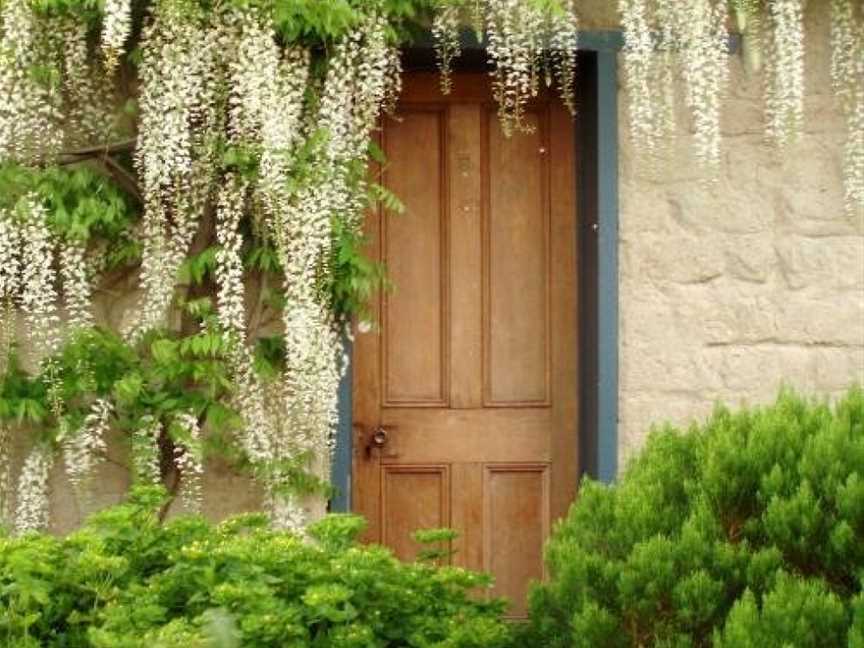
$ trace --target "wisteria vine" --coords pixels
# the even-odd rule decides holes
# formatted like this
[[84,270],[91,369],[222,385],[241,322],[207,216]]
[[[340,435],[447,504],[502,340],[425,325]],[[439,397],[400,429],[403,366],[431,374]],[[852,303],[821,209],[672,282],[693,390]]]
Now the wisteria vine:
[[[654,163],[676,134],[676,76],[683,78],[684,97],[694,132],[694,156],[708,171],[708,177],[716,179],[721,147],[721,105],[728,83],[729,26],[733,25],[740,32],[742,55],[750,73],[762,72],[764,81],[766,139],[776,147],[785,148],[795,140],[803,127],[805,87],[805,0],[701,0],[692,3],[673,0],[618,0],[625,40],[623,64],[629,98],[630,133],[639,153]],[[864,209],[864,138],[861,126],[864,89],[862,42],[864,31],[864,6],[855,0],[830,0],[832,57],[831,76],[847,122],[847,136],[844,160],[845,203],[850,213]]]
[[460,31],[463,25],[471,24],[478,36],[485,39],[492,77],[493,89],[503,130],[506,134],[530,130],[530,126],[524,119],[526,105],[538,95],[542,83],[548,86],[555,84],[565,105],[575,114],[575,76],[578,41],[578,19],[574,0],[565,0],[556,5],[522,0],[464,0],[444,3],[436,14],[432,27],[441,78],[442,91],[446,94],[451,90],[451,68],[461,52]]
[[[211,436],[228,430],[240,462],[263,481],[275,523],[300,530],[307,523],[303,485],[328,481],[340,379],[345,369],[342,341],[349,319],[330,292],[337,233],[362,242],[362,219],[372,188],[365,172],[376,123],[395,104],[401,86],[400,47],[411,26],[430,24],[444,93],[449,91],[467,27],[485,44],[493,93],[504,133],[515,136],[531,128],[526,112],[543,87],[554,87],[575,114],[579,0],[337,0],[305,6],[259,1],[154,0],[141,7],[129,0],[77,4],[58,0],[1,0],[0,5],[0,185],[17,188],[0,198],[0,363],[7,378],[0,404],[0,512],[21,533],[48,524],[48,482],[58,455],[75,490],[85,491],[106,454],[110,431],[126,431],[133,482],[161,482],[173,475],[188,510],[203,506],[202,479]],[[619,0],[632,136],[640,152],[655,160],[675,135],[679,87],[694,134],[695,156],[715,174],[721,158],[721,106],[728,79],[728,26],[737,24],[750,70],[764,67],[767,138],[787,146],[802,127],[804,93],[804,0]],[[864,10],[856,0],[831,0],[831,77],[849,129],[844,156],[846,206],[855,211],[864,203]],[[122,340],[98,333],[92,299],[108,269],[124,264],[136,267],[140,300],[126,318]],[[27,420],[35,435],[14,485],[10,465],[10,421]],[[23,328],[33,380],[16,363],[18,326]],[[96,345],[111,362],[88,359],[82,339]],[[271,314],[269,338],[260,324],[265,310]]]

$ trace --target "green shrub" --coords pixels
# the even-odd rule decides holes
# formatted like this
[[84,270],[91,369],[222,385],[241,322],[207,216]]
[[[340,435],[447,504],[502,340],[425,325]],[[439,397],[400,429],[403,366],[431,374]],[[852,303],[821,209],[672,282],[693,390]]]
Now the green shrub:
[[837,647],[864,648],[864,392],[854,388],[832,408],[783,391],[774,406],[733,412],[719,407],[706,423],[682,433],[669,427],[654,430],[643,453],[634,460],[616,486],[608,487],[587,480],[567,518],[558,525],[546,550],[551,580],[534,588],[530,598],[531,620],[523,644],[555,648],[578,646],[721,646],[725,648]]
[[63,539],[42,535],[0,539],[0,645],[19,648],[92,646],[105,648],[234,647],[375,647],[382,646],[453,647],[502,647],[510,644],[510,629],[499,620],[503,604],[479,601],[473,592],[489,583],[487,578],[455,568],[399,563],[386,549],[353,544],[364,523],[353,516],[331,516],[310,529],[311,542],[269,529],[265,516],[243,515],[214,527],[198,517],[186,517],[159,525],[156,515],[163,493],[158,489],[137,489],[129,503],[96,515],[82,530]]

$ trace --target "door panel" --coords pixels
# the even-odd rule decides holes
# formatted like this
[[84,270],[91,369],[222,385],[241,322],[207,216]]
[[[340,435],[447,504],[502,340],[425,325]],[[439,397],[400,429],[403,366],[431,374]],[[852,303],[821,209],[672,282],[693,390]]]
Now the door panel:
[[411,534],[418,529],[438,528],[450,525],[449,507],[450,497],[449,469],[447,465],[429,466],[415,466],[385,465],[382,470],[382,502],[384,506],[382,517],[382,529],[381,542],[391,547],[400,559],[410,560],[415,558],[419,547],[412,541]]
[[[357,511],[370,520],[366,540],[390,545],[401,559],[413,559],[419,548],[409,535],[419,528],[450,526],[458,532],[453,563],[490,572],[498,579],[493,593],[511,598],[513,616],[524,615],[528,581],[543,578],[542,545],[554,519],[564,514],[575,493],[577,469],[577,359],[573,121],[560,104],[542,95],[527,114],[535,131],[506,138],[499,127],[486,75],[455,75],[453,94],[441,97],[435,75],[408,75],[397,115],[384,123],[380,142],[388,158],[382,181],[407,205],[405,215],[370,214],[367,222],[373,256],[386,262],[395,289],[380,298],[374,309],[378,325],[372,332],[358,335],[355,342],[354,395],[355,411],[354,499]],[[386,428],[386,444],[375,445],[372,434],[379,426]]]
[[549,532],[548,464],[528,464],[498,465],[494,464],[486,466],[485,479],[485,500],[486,506],[485,527],[491,531],[487,536],[484,558],[484,570],[497,576],[493,592],[494,596],[504,596],[514,602],[510,612],[520,617],[525,611],[525,599],[529,582],[543,578],[542,545]]
[[[387,187],[403,200],[410,218],[389,218],[382,222],[382,239],[389,275],[397,289],[384,296],[383,330],[387,331],[383,353],[384,404],[389,407],[413,405],[446,406],[448,399],[447,311],[446,294],[447,266],[445,234],[446,212],[442,201],[446,196],[442,167],[442,139],[444,135],[444,111],[409,110],[402,111],[399,121],[390,120],[385,145],[389,161],[386,178]],[[415,163],[421,150],[424,164]]]
[[537,130],[514,137],[505,137],[497,119],[486,120],[489,157],[487,180],[489,198],[484,234],[487,307],[484,319],[486,375],[485,406],[543,406],[549,404],[548,304],[549,266],[548,243],[549,228],[547,151],[549,146],[545,114],[529,113],[525,119]]

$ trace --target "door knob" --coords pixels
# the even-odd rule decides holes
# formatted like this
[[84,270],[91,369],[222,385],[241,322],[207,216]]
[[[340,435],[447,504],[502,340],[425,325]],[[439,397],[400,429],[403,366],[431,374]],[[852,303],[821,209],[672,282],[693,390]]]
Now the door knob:
[[366,457],[371,458],[374,451],[380,452],[389,443],[390,433],[394,428],[380,425],[368,433],[366,437]]
[[387,429],[382,426],[378,426],[372,433],[370,440],[370,445],[374,447],[381,448],[388,443],[389,435]]

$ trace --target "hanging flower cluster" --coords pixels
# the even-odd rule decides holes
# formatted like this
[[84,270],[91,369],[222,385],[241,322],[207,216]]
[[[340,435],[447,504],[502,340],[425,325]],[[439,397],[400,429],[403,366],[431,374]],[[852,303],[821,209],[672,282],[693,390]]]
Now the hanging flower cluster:
[[766,101],[767,135],[770,141],[781,147],[791,142],[800,131],[804,115],[804,41],[803,0],[772,0],[768,5],[768,31],[769,37],[766,76]]
[[106,69],[109,73],[115,71],[121,56],[124,52],[126,42],[131,31],[131,0],[105,0],[101,39],[101,45]]
[[0,160],[28,160],[38,156],[45,156],[57,151],[63,137],[57,137],[57,123],[60,118],[58,107],[60,97],[47,81],[36,74],[39,66],[49,54],[45,49],[50,40],[45,24],[37,19],[33,5],[29,0],[8,0],[0,5],[0,59],[4,60],[0,68]]
[[86,416],[79,430],[74,434],[62,441],[63,454],[66,472],[73,487],[80,491],[92,480],[96,468],[102,462],[107,451],[107,436],[110,426],[110,419],[113,413],[113,406],[109,400],[99,399],[92,404],[90,413]]
[[21,235],[11,213],[3,208],[0,212],[0,370],[5,371],[8,355],[16,333],[16,316],[15,305],[18,295],[20,284],[20,257]]
[[728,76],[726,26],[728,17],[726,0],[698,0],[694,3],[682,3],[675,0],[621,0],[619,4],[625,36],[624,67],[630,99],[631,134],[641,154],[653,162],[660,156],[675,134],[677,120],[675,113],[677,78],[683,79],[684,97],[695,130],[696,156],[706,167],[716,168],[720,161],[721,137],[720,122],[721,104]]
[[[727,48],[730,9],[735,25],[742,34],[742,55],[748,71],[759,72],[764,66],[766,138],[778,148],[792,143],[802,128],[804,116],[805,74],[805,51],[804,0],[698,0],[690,3],[677,0],[618,0],[625,40],[623,60],[629,99],[630,133],[639,153],[655,161],[674,138],[677,77],[684,79],[684,98],[692,118],[696,156],[708,169],[716,168],[720,154],[720,108],[728,77]],[[845,205],[851,212],[864,208],[864,47],[864,7],[855,0],[831,0],[832,82],[848,124],[844,158]]]
[[141,310],[128,332],[133,339],[163,324],[172,300],[178,270],[188,251],[210,192],[213,170],[213,145],[215,44],[201,16],[198,20],[173,12],[171,5],[158,5],[164,8],[147,27],[143,39],[140,71],[141,89],[139,100],[141,113],[135,159],[141,181],[144,203],[141,283],[144,293]]
[[[286,208],[287,184],[296,145],[300,142],[305,86],[309,72],[309,55],[303,50],[283,50],[277,45],[274,32],[262,15],[251,10],[238,15],[233,35],[236,40],[236,57],[229,62],[230,83],[228,133],[235,147],[252,147],[260,151],[259,173],[260,183],[255,189],[231,173],[226,177],[217,199],[217,235],[220,246],[217,261],[219,320],[229,339],[235,386],[234,402],[245,419],[240,444],[256,466],[268,466],[292,456],[294,448],[287,448],[284,437],[291,436],[285,416],[286,405],[281,398],[269,398],[261,379],[255,374],[246,328],[245,292],[241,252],[243,239],[239,227],[252,193],[263,210],[259,218],[271,223],[277,213]],[[283,525],[302,526],[302,511],[295,502],[281,503],[275,494],[279,474],[269,471],[267,477],[272,513],[280,506],[287,506],[295,513],[290,520],[275,520]],[[303,279],[286,275],[286,282],[294,283]]]
[[279,415],[268,403],[261,383],[254,370],[252,353],[246,341],[246,321],[244,275],[242,256],[243,238],[239,228],[248,191],[248,187],[236,178],[227,177],[219,192],[217,203],[217,238],[220,248],[217,257],[216,275],[218,287],[217,298],[219,322],[228,339],[235,386],[233,398],[235,408],[243,415],[245,424],[240,436],[241,447],[253,463],[261,464],[273,460],[274,423]]
[[61,245],[59,254],[60,272],[65,298],[68,322],[71,327],[79,329],[88,327],[93,324],[92,303],[92,289],[86,255],[87,250],[84,242],[72,240]]
[[58,348],[61,339],[59,330],[60,320],[57,310],[57,295],[55,285],[56,274],[53,266],[55,243],[47,222],[47,211],[35,196],[29,196],[22,204],[26,211],[23,215],[25,221],[21,237],[23,244],[21,271],[21,297],[20,306],[25,318],[26,329],[29,340],[37,357],[49,356]]
[[443,6],[434,16],[431,30],[433,37],[437,61],[441,76],[441,91],[446,95],[452,91],[452,68],[455,61],[461,54],[460,30],[462,22],[462,9],[459,5],[451,4]]
[[[306,519],[300,501],[289,492],[290,472],[282,468],[297,465],[298,461],[311,461],[319,478],[327,479],[342,366],[340,334],[328,297],[320,292],[332,238],[332,219],[341,217],[348,227],[360,227],[365,185],[353,172],[356,163],[365,164],[369,137],[383,107],[389,104],[398,83],[398,55],[387,39],[387,22],[372,12],[355,31],[338,42],[329,61],[317,103],[306,99],[311,59],[306,49],[278,47],[272,28],[261,14],[248,9],[237,16],[230,32],[237,55],[228,61],[228,136],[232,147],[260,151],[257,177],[252,185],[232,172],[224,178],[217,197],[217,235],[220,246],[217,261],[219,320],[229,339],[235,384],[234,402],[246,421],[241,443],[252,460],[264,467],[275,523],[301,529]],[[283,377],[276,385],[264,385],[254,372],[246,333],[240,221],[251,208],[253,218],[273,241],[283,270],[285,355]],[[309,159],[304,182],[291,183],[295,160],[301,148]]]
[[19,479],[16,498],[15,530],[18,534],[22,534],[33,531],[39,531],[47,528],[49,521],[49,487],[50,473],[55,461],[55,453],[49,445],[39,444],[30,451],[23,465]]
[[461,52],[459,27],[470,19],[478,33],[486,35],[488,56],[493,68],[493,90],[503,130],[507,132],[531,130],[524,118],[527,104],[538,95],[541,81],[545,78],[547,85],[551,85],[555,76],[561,97],[570,110],[575,112],[575,76],[578,33],[578,20],[573,0],[565,0],[556,11],[548,5],[522,0],[475,0],[471,2],[444,2],[433,20],[432,30],[438,62],[442,75],[442,89],[446,95],[452,87],[450,72],[453,62]]
[[831,34],[832,50],[831,73],[832,83],[846,119],[847,137],[844,154],[845,202],[850,213],[864,209],[864,6],[851,0],[832,0],[831,11]]
[[[0,210],[0,371],[5,372],[7,365],[7,360],[11,345],[15,338],[15,302],[17,295],[19,271],[19,230],[14,224],[9,213],[5,210]],[[11,520],[12,468],[12,442],[10,430],[0,422],[0,526]]]
[[0,424],[0,529],[10,525],[12,513],[11,507],[12,493],[12,436],[8,427],[4,425]]
[[756,73],[762,70],[764,60],[765,18],[760,0],[731,0],[731,10],[736,28],[742,35],[741,49],[745,68],[749,73]]
[[721,144],[720,118],[721,114],[721,102],[726,85],[728,73],[727,46],[728,36],[725,27],[728,15],[726,3],[709,0],[694,0],[690,7],[689,20],[681,16],[681,35],[679,40],[687,54],[681,61],[685,86],[686,103],[691,112],[695,131],[696,156],[710,168],[717,168],[720,162]]
[[174,453],[175,466],[182,476],[183,482],[182,497],[187,510],[200,513],[203,500],[202,478],[204,473],[203,452],[200,425],[197,417],[192,412],[185,412],[177,417],[176,423],[182,431],[183,442],[175,444]]
[[[663,109],[673,104],[669,97],[659,98],[654,88],[660,87],[664,94],[668,87],[657,83],[659,59],[655,54],[654,39],[652,33],[652,23],[647,4],[644,0],[620,0],[619,4],[625,36],[624,67],[630,100],[629,108],[630,114],[631,136],[638,149],[647,157],[653,157],[656,153],[660,142],[674,130],[674,122],[663,119],[664,113]],[[671,36],[665,39],[665,43],[671,41]]]
[[153,485],[161,483],[161,472],[159,444],[162,433],[162,426],[158,419],[150,415],[145,415],[131,437],[131,450],[130,454],[132,479],[133,483]]
[[118,133],[116,110],[118,99],[113,79],[93,55],[88,36],[89,28],[87,24],[67,17],[49,22],[54,25],[56,40],[54,58],[62,75],[62,104],[61,113],[64,117],[61,124],[63,148],[79,146],[91,146],[95,143],[106,143],[112,140]]

